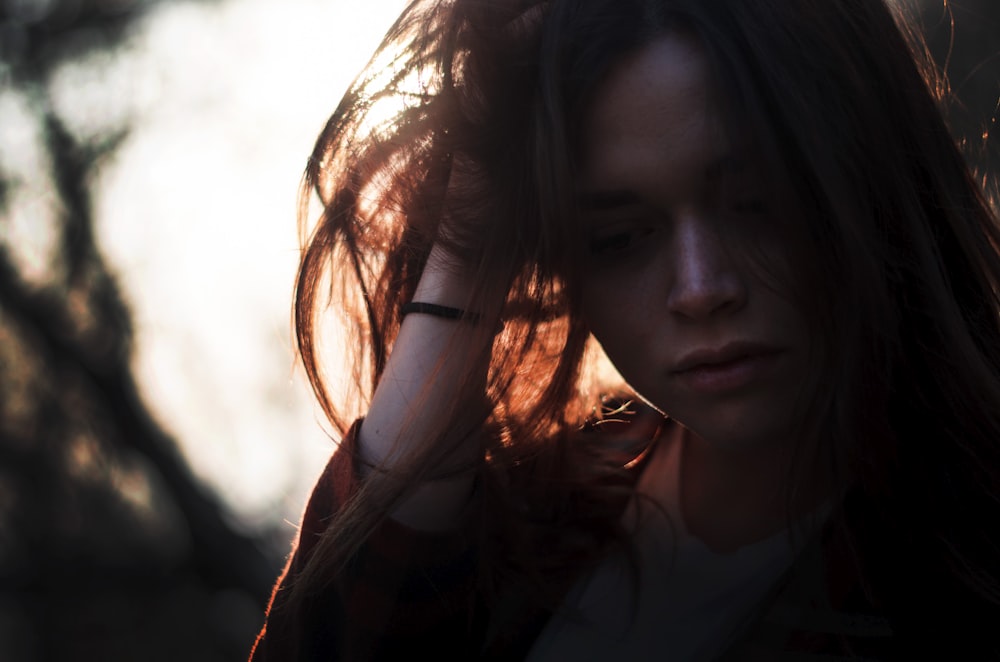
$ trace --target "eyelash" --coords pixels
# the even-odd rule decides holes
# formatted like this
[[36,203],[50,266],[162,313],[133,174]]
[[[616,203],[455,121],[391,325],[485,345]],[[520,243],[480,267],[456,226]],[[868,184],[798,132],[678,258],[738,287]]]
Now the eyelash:
[[[656,232],[657,227],[640,223],[620,223],[616,222],[607,227],[597,229],[591,233],[587,248],[591,256],[609,262],[631,256],[645,245],[643,240]],[[733,196],[728,203],[729,212],[739,215],[760,217],[765,216],[770,212],[767,200],[752,195],[744,198]]]
[[627,253],[637,247],[637,242],[653,233],[655,229],[647,227],[635,227],[616,231],[591,237],[589,244],[589,252],[596,257],[616,257]]

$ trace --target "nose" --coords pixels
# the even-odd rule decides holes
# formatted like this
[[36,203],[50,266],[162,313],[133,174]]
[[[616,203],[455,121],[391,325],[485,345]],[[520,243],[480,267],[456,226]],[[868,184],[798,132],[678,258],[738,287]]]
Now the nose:
[[675,223],[671,264],[672,274],[668,296],[668,307],[671,313],[689,320],[700,320],[727,311],[739,310],[746,302],[747,288],[740,269],[714,223],[704,215],[695,211],[677,215]]

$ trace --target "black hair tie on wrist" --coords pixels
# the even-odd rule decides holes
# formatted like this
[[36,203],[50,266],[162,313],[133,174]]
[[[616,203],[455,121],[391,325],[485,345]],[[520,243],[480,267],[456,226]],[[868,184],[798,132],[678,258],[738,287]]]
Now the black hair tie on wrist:
[[412,301],[403,305],[400,310],[401,317],[405,317],[408,313],[414,313],[425,314],[446,319],[459,320],[465,320],[472,323],[478,323],[480,319],[479,314],[452,307],[431,303]]

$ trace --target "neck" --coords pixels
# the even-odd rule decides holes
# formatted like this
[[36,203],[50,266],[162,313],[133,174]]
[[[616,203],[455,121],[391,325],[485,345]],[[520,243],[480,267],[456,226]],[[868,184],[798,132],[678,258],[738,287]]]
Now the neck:
[[785,448],[778,445],[744,451],[720,449],[686,429],[678,427],[678,442],[683,444],[681,461],[680,501],[687,530],[715,551],[726,552],[760,541],[783,530],[792,522],[813,512],[832,492],[828,477],[818,475],[806,477],[797,482],[800,489],[790,495],[788,456]]

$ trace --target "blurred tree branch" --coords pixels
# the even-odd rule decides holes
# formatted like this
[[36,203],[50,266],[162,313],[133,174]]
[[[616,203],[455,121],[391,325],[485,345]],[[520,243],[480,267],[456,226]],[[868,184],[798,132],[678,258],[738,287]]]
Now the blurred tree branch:
[[[0,10],[0,73],[6,86],[30,98],[43,132],[58,213],[51,229],[57,236],[57,250],[42,282],[28,280],[21,273],[6,214],[0,214],[0,533],[0,659],[178,659],[217,660],[244,658],[276,572],[277,561],[263,554],[261,541],[236,529],[222,504],[194,478],[172,439],[154,420],[139,394],[131,369],[131,315],[95,241],[90,186],[95,169],[129,134],[126,125],[95,141],[82,141],[68,130],[47,97],[50,78],[59,65],[93,52],[113,52],[153,4],[153,0],[7,1]],[[6,211],[21,182],[0,171],[0,212]]]

